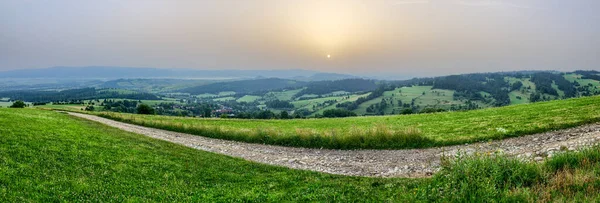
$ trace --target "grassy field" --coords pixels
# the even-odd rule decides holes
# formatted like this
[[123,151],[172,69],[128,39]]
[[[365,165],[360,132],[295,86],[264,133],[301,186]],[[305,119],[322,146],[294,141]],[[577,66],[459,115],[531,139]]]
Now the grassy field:
[[[0,102],[0,107],[5,108],[9,107],[14,103],[12,102]],[[25,104],[32,106],[32,103],[30,102],[25,102]]]
[[0,202],[77,202],[81,201],[118,202],[285,202],[293,201],[310,202],[316,201],[329,202],[469,202],[478,201],[497,202],[574,201],[591,202],[600,200],[600,147],[576,153],[559,154],[543,164],[525,163],[499,155],[489,154],[444,161],[442,170],[430,178],[411,179],[395,178],[367,178],[332,175],[265,165],[198,150],[127,132],[56,112],[31,109],[0,109]]
[[238,102],[253,102],[262,98],[261,96],[249,95],[244,95],[244,96],[236,100]]
[[396,114],[406,107],[398,106],[398,101],[400,101],[404,104],[411,104],[414,98],[415,102],[415,105],[420,107],[420,109],[428,107],[449,109],[453,105],[460,105],[465,103],[453,99],[454,91],[450,90],[432,89],[432,86],[413,86],[411,87],[407,87],[397,88],[393,90],[384,92],[383,96],[363,103],[354,111],[361,116],[367,114],[366,109],[371,105],[380,103],[383,98],[393,101],[384,111],[387,114],[391,114],[394,112]]
[[348,102],[353,102],[357,100],[358,98],[363,97],[367,97],[367,96],[372,93],[367,93],[363,94],[358,94],[348,95],[349,97],[348,99],[338,100],[338,102],[334,104],[321,109],[311,114],[311,116],[315,116],[316,114],[320,114],[322,115],[325,110],[331,109],[335,109],[337,108],[336,105],[341,103]]
[[209,93],[206,93],[202,94],[196,95],[196,97],[201,98],[207,98],[218,97],[218,95]]
[[587,85],[591,84],[591,85],[596,87],[600,87],[600,81],[598,81],[590,79],[581,79],[582,75],[578,74],[565,74],[564,78],[568,80],[571,82],[577,81],[580,85]]
[[270,92],[266,94],[265,94],[264,98],[267,100],[276,100],[287,101],[291,101],[294,96],[295,95],[304,89],[297,89],[295,90],[288,90],[277,92]]
[[[511,106],[513,104],[520,104],[529,103],[530,94],[535,93],[536,87],[535,83],[531,82],[529,78],[521,78],[509,77],[505,77],[505,78],[509,83],[511,85],[519,80],[523,85],[521,89],[522,90],[516,90],[512,91],[509,93],[509,97],[511,102]],[[558,88],[553,86],[554,88],[558,90]],[[525,88],[529,87],[532,89],[527,89]],[[520,97],[522,99],[520,99],[516,97]],[[565,93],[561,91],[563,94]]]
[[[311,111],[313,111],[318,110],[318,105],[320,105],[329,100],[335,100],[339,102],[340,101],[344,100],[346,96],[334,96],[330,97],[327,97],[311,99],[308,99],[290,102],[294,105],[295,108],[300,109],[307,109]],[[317,107],[317,108],[313,108],[313,106]]]
[[8,107],[12,105],[14,103],[12,102],[0,102],[0,107]]
[[364,102],[358,105],[358,107],[354,110],[352,111],[359,115],[364,115],[368,113],[367,110],[368,107],[375,104],[379,104],[381,101],[383,97],[378,97]]
[[216,138],[226,139],[257,143],[315,148],[351,149],[358,148],[386,149],[417,148],[450,145],[505,138],[571,127],[582,124],[600,121],[600,96],[535,103],[461,112],[451,112],[396,116],[357,117],[329,119],[267,120],[213,119],[185,118],[164,116],[142,115],[114,113],[101,113],[100,115],[109,118],[134,124]]
[[227,101],[236,100],[235,97],[220,97],[222,98],[216,98],[212,100],[214,101]]
[[515,91],[512,91],[508,94],[510,98],[511,104],[511,105],[516,104],[523,104],[531,102],[529,100],[530,94],[528,93],[524,93],[518,90],[513,90]]

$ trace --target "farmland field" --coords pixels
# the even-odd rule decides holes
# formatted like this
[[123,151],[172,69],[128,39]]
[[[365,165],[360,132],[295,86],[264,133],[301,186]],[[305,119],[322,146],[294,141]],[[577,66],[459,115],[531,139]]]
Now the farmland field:
[[600,96],[588,97],[484,109],[464,112],[452,112],[397,116],[367,117],[360,117],[329,119],[271,120],[208,119],[184,118],[113,113],[100,113],[105,117],[141,125],[217,138],[290,146],[336,148],[344,149],[355,148],[377,148],[381,149],[404,148],[416,148],[457,144],[516,136],[570,127],[582,124],[600,121]]

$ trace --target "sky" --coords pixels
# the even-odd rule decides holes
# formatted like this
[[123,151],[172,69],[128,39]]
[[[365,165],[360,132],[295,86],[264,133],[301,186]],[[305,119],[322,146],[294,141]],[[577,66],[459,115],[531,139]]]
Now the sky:
[[354,74],[377,75],[395,74],[421,76],[429,76],[461,73],[524,70],[553,70],[566,71],[579,69],[600,70],[600,1],[596,0],[213,0],[105,0],[101,1],[61,0],[1,0],[0,5],[0,71],[58,66],[112,66],[211,69],[302,69]]

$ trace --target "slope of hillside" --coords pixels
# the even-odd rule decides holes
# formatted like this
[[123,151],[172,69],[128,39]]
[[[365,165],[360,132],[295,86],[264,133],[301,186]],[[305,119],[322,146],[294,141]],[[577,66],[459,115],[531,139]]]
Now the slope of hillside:
[[350,149],[360,148],[383,149],[418,148],[458,144],[517,136],[571,127],[582,124],[600,121],[600,96],[588,97],[553,101],[461,112],[451,112],[400,116],[366,117],[358,117],[334,119],[265,120],[221,119],[205,119],[113,113],[99,113],[104,117],[140,125],[216,138],[277,145],[317,148]]
[[[0,202],[35,202],[78,201],[93,200],[102,202],[153,201],[166,202],[209,201],[307,201],[328,200],[350,201],[358,199],[376,201],[399,198],[397,192],[413,185],[416,181],[397,179],[380,179],[347,177],[268,166],[201,151],[123,131],[55,112],[29,109],[0,109],[0,185]],[[389,184],[395,187],[372,187],[372,184]]]

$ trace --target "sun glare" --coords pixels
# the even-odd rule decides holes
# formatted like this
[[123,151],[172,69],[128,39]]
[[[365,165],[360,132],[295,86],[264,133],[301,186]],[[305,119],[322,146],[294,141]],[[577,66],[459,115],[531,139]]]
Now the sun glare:
[[[347,49],[349,47],[353,47],[368,35],[364,33],[373,30],[367,28],[365,24],[371,18],[363,4],[355,3],[349,3],[345,1],[332,0],[315,3],[307,3],[291,9],[285,14],[289,17],[288,26],[292,27],[292,32],[299,34],[307,45],[313,47],[313,51],[317,52],[328,51],[339,51]],[[328,53],[327,58],[332,58]]]

